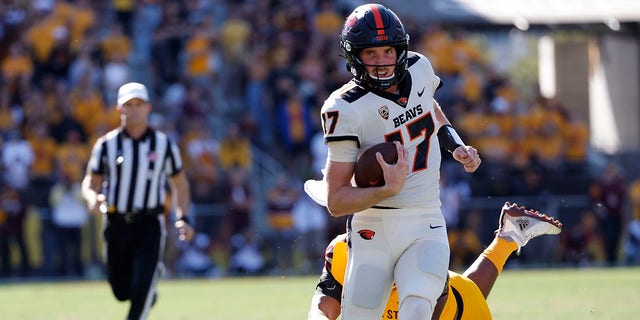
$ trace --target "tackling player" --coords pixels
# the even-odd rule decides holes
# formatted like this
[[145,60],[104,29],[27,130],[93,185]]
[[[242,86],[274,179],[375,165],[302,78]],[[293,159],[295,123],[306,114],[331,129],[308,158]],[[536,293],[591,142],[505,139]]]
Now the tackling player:
[[[486,299],[490,292],[507,259],[513,251],[518,250],[534,237],[546,234],[556,234],[561,231],[562,225],[558,220],[531,210],[506,202],[502,209],[496,236],[492,242],[469,268],[462,275],[449,270],[449,281],[437,303],[432,319],[450,320],[479,319],[492,319]],[[308,316],[309,320],[329,319],[334,320],[340,315],[340,304],[345,272],[348,256],[348,247],[346,234],[341,234],[336,237],[327,248],[325,265],[314,295]],[[398,319],[398,294],[394,286],[381,319]]]
[[[349,240],[351,245],[349,264],[345,275],[343,314],[347,320],[378,318],[384,309],[386,299],[395,281],[400,299],[400,312],[404,319],[422,319],[431,314],[447,278],[449,251],[445,222],[442,215],[439,191],[440,145],[453,154],[454,159],[462,164],[467,172],[474,172],[481,162],[476,149],[463,143],[432,96],[442,83],[425,56],[408,50],[409,38],[401,21],[392,11],[379,4],[366,4],[356,8],[345,21],[340,40],[340,45],[353,79],[330,95],[324,103],[321,113],[325,141],[328,147],[328,160],[326,174],[328,186],[327,208],[333,216],[351,215],[348,220],[349,228],[353,233]],[[354,165],[359,154],[371,146],[386,141],[395,141],[399,159],[393,166],[376,157],[383,170],[385,185],[380,187],[358,188],[353,186]]]

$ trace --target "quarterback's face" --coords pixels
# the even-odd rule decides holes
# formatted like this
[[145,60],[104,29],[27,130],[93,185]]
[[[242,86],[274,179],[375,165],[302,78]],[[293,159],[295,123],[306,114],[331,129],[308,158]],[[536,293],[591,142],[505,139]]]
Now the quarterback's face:
[[363,49],[360,54],[360,58],[365,66],[365,70],[371,77],[383,79],[392,77],[394,73],[397,56],[395,48],[391,46],[384,46],[380,47],[372,47]]

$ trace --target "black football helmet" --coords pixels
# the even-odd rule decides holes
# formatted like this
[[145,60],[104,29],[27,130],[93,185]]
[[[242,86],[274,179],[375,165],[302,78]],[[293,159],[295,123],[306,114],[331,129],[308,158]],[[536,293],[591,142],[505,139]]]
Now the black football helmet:
[[[348,71],[354,75],[356,79],[378,89],[383,90],[399,82],[405,76],[407,68],[407,56],[409,37],[402,23],[395,13],[380,4],[367,4],[357,7],[347,18],[340,36],[340,45],[345,57]],[[361,60],[359,55],[363,48],[389,46],[395,47],[397,56],[394,75],[384,79],[373,77],[365,71],[365,65]]]

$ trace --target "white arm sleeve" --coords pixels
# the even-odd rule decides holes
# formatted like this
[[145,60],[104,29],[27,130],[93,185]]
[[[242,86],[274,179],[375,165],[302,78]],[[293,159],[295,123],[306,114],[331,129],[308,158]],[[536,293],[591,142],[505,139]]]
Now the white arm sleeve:
[[355,163],[358,157],[359,149],[357,146],[356,141],[352,140],[342,140],[340,141],[333,141],[328,143],[328,157],[329,161],[340,162],[348,162]]

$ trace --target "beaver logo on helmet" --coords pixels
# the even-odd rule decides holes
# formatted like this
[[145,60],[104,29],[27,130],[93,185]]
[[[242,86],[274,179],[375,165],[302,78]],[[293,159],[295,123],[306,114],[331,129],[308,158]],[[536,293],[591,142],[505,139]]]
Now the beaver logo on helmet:
[[375,231],[367,229],[363,229],[356,232],[364,239],[367,240],[371,240],[373,239],[375,235]]

